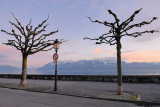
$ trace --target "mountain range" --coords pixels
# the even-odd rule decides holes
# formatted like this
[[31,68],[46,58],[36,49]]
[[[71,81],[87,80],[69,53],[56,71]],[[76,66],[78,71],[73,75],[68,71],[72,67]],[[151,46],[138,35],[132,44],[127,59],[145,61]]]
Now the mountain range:
[[[116,60],[112,59],[112,60],[105,59],[101,60],[97,59],[95,60],[89,60],[71,61],[62,61],[58,62],[58,74],[63,75],[98,75],[117,75],[117,65]],[[160,63],[153,63],[155,62],[149,63],[141,63],[135,62],[131,63],[127,63],[124,61],[122,61],[122,71],[123,75],[151,75],[151,74],[155,75],[160,74]],[[48,74],[54,74],[55,66],[56,65],[52,62],[45,65],[44,66],[37,69],[38,72],[43,74],[47,73]]]
[[[117,75],[117,65],[115,57],[110,59],[100,59],[88,60],[70,61],[59,61],[58,64],[58,74],[61,75]],[[152,63],[144,63],[146,62],[140,63],[137,62],[129,63],[122,61],[122,74],[125,75],[156,75],[160,74],[160,63],[150,62]],[[42,67],[36,68],[28,68],[28,74],[49,74],[54,75],[55,68],[55,64],[52,62],[50,62]],[[21,68],[16,67],[12,66],[8,66],[0,65],[0,73],[3,74],[21,74]]]
[[0,74],[17,74],[22,70],[20,68],[12,66],[6,65],[0,65]]

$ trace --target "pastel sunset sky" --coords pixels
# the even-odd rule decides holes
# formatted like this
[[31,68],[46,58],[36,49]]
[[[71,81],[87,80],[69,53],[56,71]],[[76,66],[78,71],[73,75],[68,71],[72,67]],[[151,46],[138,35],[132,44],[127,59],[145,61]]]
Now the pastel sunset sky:
[[[30,19],[32,18],[32,24],[34,28],[36,26],[48,17],[48,13],[50,17],[48,21],[49,26],[46,28],[46,32],[48,32],[59,29],[59,32],[51,36],[50,38],[55,39],[62,39],[69,40],[61,45],[58,51],[60,61],[69,60],[75,61],[80,60],[89,60],[99,58],[116,57],[116,46],[112,46],[104,44],[100,45],[94,45],[95,41],[83,40],[84,37],[89,37],[93,38],[101,35],[108,32],[108,28],[106,26],[95,23],[90,22],[90,20],[86,17],[89,16],[94,20],[99,19],[97,20],[103,21],[105,20],[111,22],[115,19],[106,11],[109,9],[116,13],[118,17],[122,22],[131,16],[135,10],[142,8],[140,12],[135,18],[132,24],[141,22],[142,21],[147,21],[151,20],[154,16],[159,18],[149,25],[136,29],[132,29],[131,32],[139,31],[152,30],[152,29],[160,31],[160,0],[0,0],[0,29],[3,29],[7,31],[11,31],[14,27],[9,24],[9,21],[16,22],[11,13],[12,11],[24,27],[28,24]],[[153,34],[144,34],[143,36],[136,38],[130,37],[126,37],[122,38],[122,58],[127,62],[160,62],[160,33],[155,33]],[[10,46],[6,46],[2,44],[8,41],[6,40],[14,37],[9,36],[4,33],[0,32],[0,65],[11,65],[21,67],[22,57],[20,51],[17,51],[16,48]],[[52,56],[56,51],[52,50],[47,52],[40,52],[36,54],[29,56],[28,61],[28,67],[39,67],[53,61]]]

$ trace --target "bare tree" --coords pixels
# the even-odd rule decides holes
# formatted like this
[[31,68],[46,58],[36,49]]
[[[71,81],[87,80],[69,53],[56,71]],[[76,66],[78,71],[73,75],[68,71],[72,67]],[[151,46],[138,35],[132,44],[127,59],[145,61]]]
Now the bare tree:
[[[16,48],[16,49],[21,51],[22,55],[22,75],[21,79],[20,86],[26,86],[27,84],[26,80],[27,78],[27,60],[28,56],[36,53],[42,51],[48,51],[52,49],[53,47],[53,42],[56,40],[51,40],[45,39],[48,37],[58,32],[58,30],[50,32],[51,33],[44,33],[46,28],[49,24],[46,24],[46,23],[49,18],[49,15],[48,18],[40,23],[37,27],[33,28],[33,26],[31,24],[32,18],[29,23],[24,27],[22,25],[19,21],[14,15],[12,12],[12,14],[17,23],[12,23],[14,22],[9,21],[10,24],[15,27],[18,31],[17,33],[13,28],[11,32],[7,32],[6,30],[0,30],[3,32],[14,37],[16,39],[10,40],[7,41],[9,42],[3,44],[12,46]],[[63,40],[59,41],[62,43]]]
[[134,33],[127,32],[133,28],[138,27],[142,27],[143,25],[147,25],[151,23],[155,20],[157,19],[157,17],[153,17],[152,20],[148,21],[143,21],[139,23],[135,24],[129,25],[134,19],[135,16],[139,13],[142,8],[138,10],[133,13],[128,19],[121,23],[120,22],[120,21],[115,13],[114,13],[110,10],[108,10],[109,14],[110,14],[114,17],[115,21],[111,23],[106,21],[100,22],[102,21],[97,20],[93,21],[90,17],[88,17],[91,22],[94,22],[105,25],[105,26],[110,28],[109,32],[102,35],[97,38],[90,38],[86,37],[83,39],[95,40],[97,41],[96,44],[100,44],[105,43],[103,44],[117,45],[117,65],[118,81],[117,93],[118,95],[122,94],[122,80],[121,63],[121,41],[120,41],[122,37],[127,36],[135,37],[142,36],[142,34],[146,33],[150,33],[159,32],[155,30],[152,30],[148,31],[148,30],[140,32],[132,32]]

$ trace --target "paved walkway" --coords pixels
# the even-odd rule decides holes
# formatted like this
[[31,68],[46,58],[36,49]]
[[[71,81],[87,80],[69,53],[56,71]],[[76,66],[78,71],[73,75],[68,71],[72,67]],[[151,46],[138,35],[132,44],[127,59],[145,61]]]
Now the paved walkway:
[[[95,99],[102,100],[107,100],[125,102],[131,103],[140,104],[140,105],[145,102],[145,103],[155,105],[160,105],[160,85],[158,84],[139,84],[123,83],[123,87],[124,93],[123,95],[119,96],[115,94],[117,85],[116,83],[108,82],[101,82],[81,81],[58,81],[58,91],[55,92],[54,89],[54,81],[52,80],[28,80],[28,85],[26,88],[20,87],[19,88],[19,84],[20,80],[14,79],[6,79],[0,78],[0,87],[5,87],[15,89],[22,89],[24,90],[33,91],[45,93],[49,93],[59,95],[71,96],[85,98]],[[141,99],[138,99],[142,101],[135,101],[137,96],[136,97],[137,93],[139,95]]]
[[34,92],[22,90],[16,90],[4,88],[0,88],[0,107],[138,107],[135,105],[136,104],[123,102],[115,101],[101,100],[85,98],[60,95],[55,94],[41,93]]

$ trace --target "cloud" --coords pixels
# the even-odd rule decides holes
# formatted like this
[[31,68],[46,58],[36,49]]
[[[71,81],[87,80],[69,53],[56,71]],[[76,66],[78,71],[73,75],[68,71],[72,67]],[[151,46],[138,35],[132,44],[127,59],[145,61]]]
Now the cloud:
[[160,62],[160,51],[154,50],[146,50],[144,51],[134,52],[130,53],[126,53],[122,54],[122,57],[127,59],[124,61],[129,62]]
[[11,55],[12,56],[13,55],[17,55],[21,53],[20,51],[13,47],[4,45],[0,45],[0,53],[6,55],[6,56]]
[[17,67],[21,66],[19,61],[13,60],[15,59],[10,59],[8,56],[4,55],[0,55],[0,65],[8,65],[19,66]]
[[124,50],[126,51],[122,51],[122,53],[127,53],[135,51],[133,50]]
[[0,50],[3,51],[7,50],[8,48],[8,47],[4,45],[0,45]]
[[91,53],[100,54],[114,54],[115,52],[111,50],[104,50],[99,47],[97,47],[91,51],[93,52]]
[[100,53],[101,51],[99,47],[96,48],[91,52],[96,53]]
[[1,45],[0,46],[0,55],[1,53],[0,58],[0,64],[11,65],[17,66],[21,66],[21,60],[22,62],[21,57],[22,56],[20,52],[21,51],[16,50],[16,49],[9,46]]

